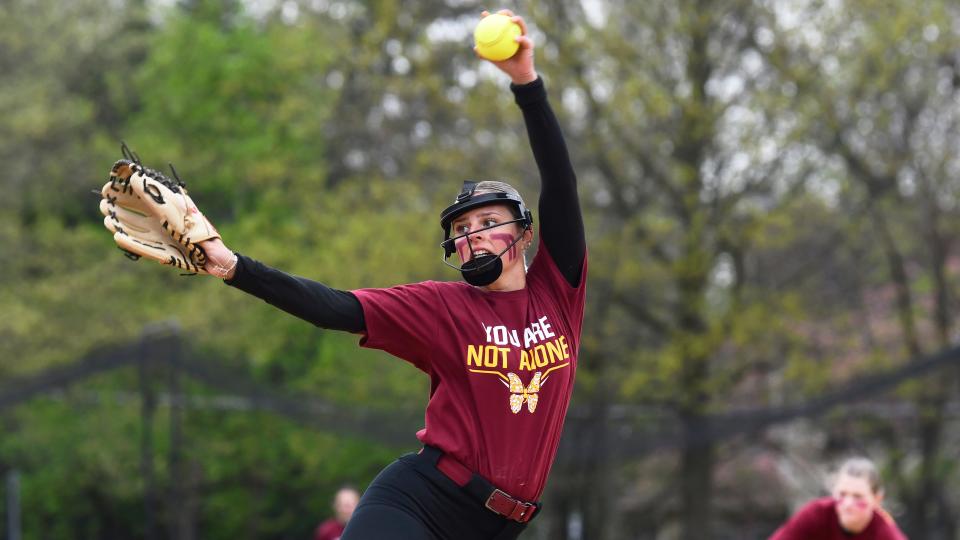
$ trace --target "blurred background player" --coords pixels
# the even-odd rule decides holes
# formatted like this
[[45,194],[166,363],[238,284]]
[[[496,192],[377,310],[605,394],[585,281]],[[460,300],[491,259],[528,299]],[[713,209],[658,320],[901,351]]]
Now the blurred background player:
[[847,460],[840,467],[833,481],[830,496],[813,500],[802,508],[774,533],[770,540],[906,540],[905,536],[899,529],[892,518],[881,506],[884,494],[877,468],[869,459],[857,457]]
[[320,523],[316,529],[314,535],[313,540],[339,540],[359,501],[360,495],[356,489],[350,486],[344,486],[339,489],[335,495],[332,507],[334,512],[334,516]]

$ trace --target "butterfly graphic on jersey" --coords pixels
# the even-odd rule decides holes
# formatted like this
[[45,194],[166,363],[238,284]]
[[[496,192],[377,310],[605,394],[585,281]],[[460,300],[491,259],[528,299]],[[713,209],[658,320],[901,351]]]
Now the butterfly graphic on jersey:
[[552,367],[541,373],[540,371],[535,372],[528,385],[525,386],[517,373],[509,372],[505,375],[498,371],[474,369],[468,369],[472,373],[494,375],[498,376],[500,380],[509,390],[509,405],[512,413],[517,414],[522,410],[524,402],[526,402],[528,412],[535,413],[539,400],[539,393],[552,372],[558,369],[569,367],[570,362],[566,362]]
[[541,374],[538,370],[534,375],[529,384],[525,387],[517,374],[511,372],[507,374],[509,383],[508,386],[511,394],[509,400],[511,411],[515,414],[519,413],[525,400],[530,413],[535,413],[539,398],[538,394],[541,384]]

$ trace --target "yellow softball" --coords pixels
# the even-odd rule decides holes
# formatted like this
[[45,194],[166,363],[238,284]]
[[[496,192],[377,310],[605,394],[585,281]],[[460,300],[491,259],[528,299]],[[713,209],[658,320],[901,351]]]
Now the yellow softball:
[[512,21],[510,17],[502,14],[491,14],[481,19],[475,29],[474,34],[476,49],[481,56],[490,60],[497,61],[505,60],[513,56],[519,48],[516,38],[522,34],[520,26]]

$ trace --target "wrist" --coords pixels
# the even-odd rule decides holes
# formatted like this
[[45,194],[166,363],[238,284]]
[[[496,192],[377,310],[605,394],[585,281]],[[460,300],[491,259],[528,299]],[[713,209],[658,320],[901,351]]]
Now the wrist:
[[533,82],[537,80],[538,76],[536,70],[518,75],[511,77],[511,82],[516,86],[522,86]]
[[226,261],[217,260],[219,261],[209,260],[205,266],[208,273],[225,280],[231,280],[235,275],[239,258],[236,254],[231,252],[229,257]]

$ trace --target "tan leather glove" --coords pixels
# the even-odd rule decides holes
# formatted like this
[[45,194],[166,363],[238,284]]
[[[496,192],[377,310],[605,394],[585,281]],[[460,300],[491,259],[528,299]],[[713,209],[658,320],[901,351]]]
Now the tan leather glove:
[[125,159],[117,161],[111,169],[109,181],[102,187],[100,207],[105,227],[112,232],[118,247],[134,260],[143,257],[193,273],[208,273],[204,267],[208,258],[198,243],[220,236],[215,228],[203,215],[188,195],[184,184],[178,179],[172,180],[157,171],[143,167],[135,155],[124,146]]

